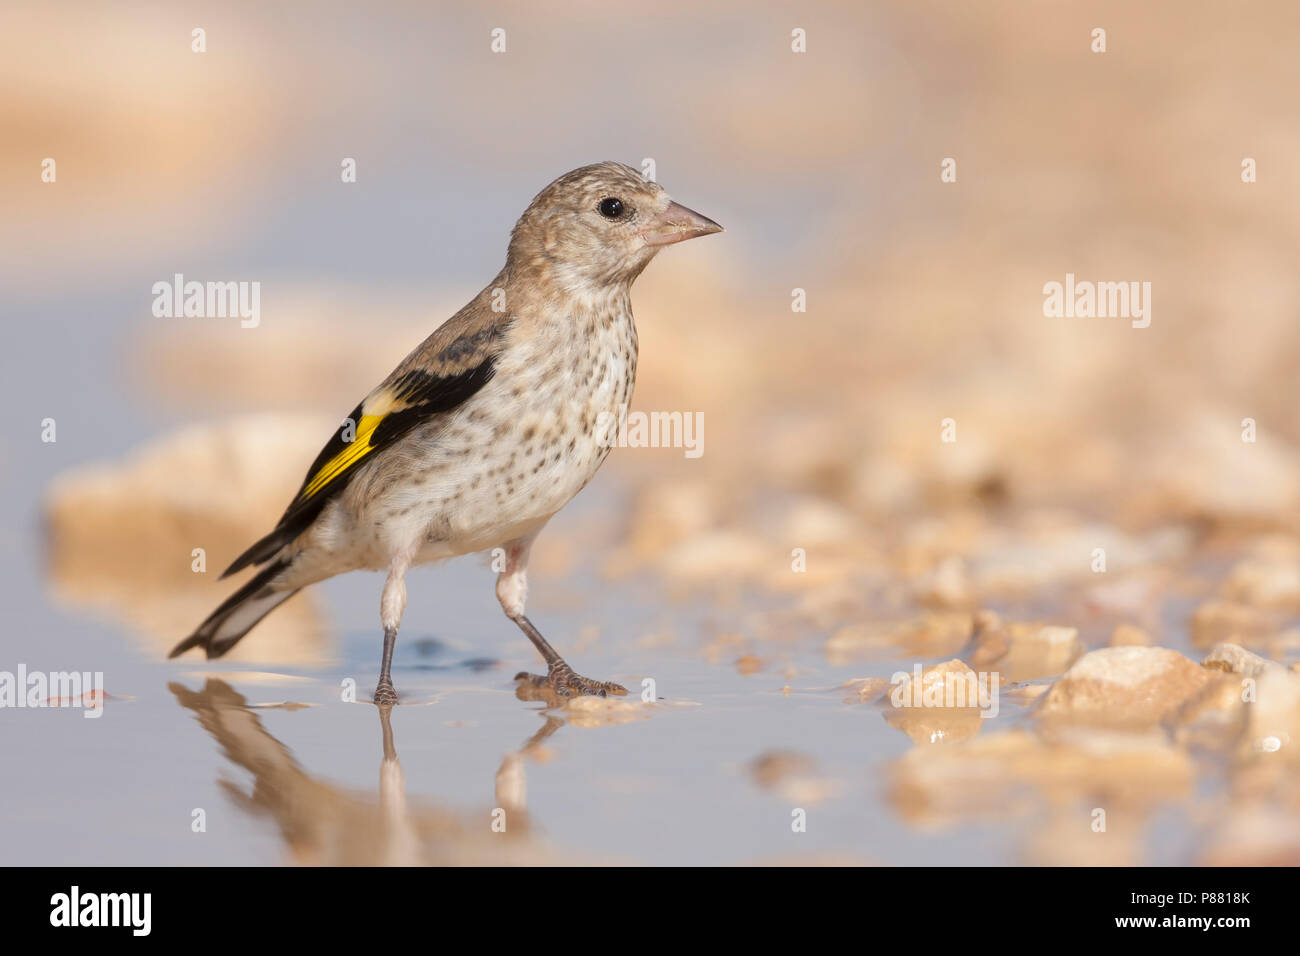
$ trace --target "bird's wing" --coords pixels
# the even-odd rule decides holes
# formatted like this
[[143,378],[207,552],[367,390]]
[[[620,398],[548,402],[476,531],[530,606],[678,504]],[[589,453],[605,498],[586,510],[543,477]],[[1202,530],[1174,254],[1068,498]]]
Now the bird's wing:
[[328,501],[344,489],[360,465],[418,425],[455,408],[477,393],[494,375],[508,320],[506,316],[475,308],[473,303],[441,326],[358,405],[318,455],[298,491],[274,530],[234,561],[222,576],[228,576],[251,564],[262,564],[295,538],[313,522]]

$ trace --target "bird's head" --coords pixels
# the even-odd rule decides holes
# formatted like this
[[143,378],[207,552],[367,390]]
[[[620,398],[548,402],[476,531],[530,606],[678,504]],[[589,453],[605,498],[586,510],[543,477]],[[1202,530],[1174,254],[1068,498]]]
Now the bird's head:
[[605,162],[576,169],[556,179],[538,194],[513,228],[509,251],[509,263],[517,269],[543,272],[546,277],[567,287],[595,289],[630,284],[664,245],[723,231],[719,224],[671,200],[666,191],[657,183],[645,180],[634,168],[615,162]]

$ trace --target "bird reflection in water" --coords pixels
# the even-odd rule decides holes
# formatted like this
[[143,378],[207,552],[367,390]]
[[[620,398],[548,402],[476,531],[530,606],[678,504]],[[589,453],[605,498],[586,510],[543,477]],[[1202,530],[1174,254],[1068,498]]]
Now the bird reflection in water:
[[[470,811],[442,806],[424,797],[408,798],[405,777],[396,749],[390,706],[378,706],[382,748],[377,797],[315,777],[302,767],[284,744],[266,730],[256,708],[241,694],[221,679],[208,679],[199,692],[175,682],[168,685],[180,704],[194,713],[201,726],[213,737],[228,760],[252,774],[253,784],[248,791],[229,780],[219,780],[219,786],[248,816],[272,820],[280,831],[292,863],[304,865],[378,865],[533,864],[558,862],[535,835],[526,807],[526,757],[566,722],[550,709],[543,712],[545,724],[518,749],[506,754],[495,776],[495,806]],[[521,679],[517,692],[519,699],[557,705],[550,687]],[[503,818],[506,826],[493,829],[493,821]]]

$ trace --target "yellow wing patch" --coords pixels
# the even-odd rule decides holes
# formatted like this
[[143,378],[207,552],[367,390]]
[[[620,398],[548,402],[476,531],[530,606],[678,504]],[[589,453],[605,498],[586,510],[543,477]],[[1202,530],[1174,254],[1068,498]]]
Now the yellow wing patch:
[[386,414],[363,414],[356,426],[356,433],[353,440],[340,452],[323,465],[312,477],[300,495],[300,500],[310,498],[336,477],[349,469],[374,450],[369,440],[375,429],[385,416]]

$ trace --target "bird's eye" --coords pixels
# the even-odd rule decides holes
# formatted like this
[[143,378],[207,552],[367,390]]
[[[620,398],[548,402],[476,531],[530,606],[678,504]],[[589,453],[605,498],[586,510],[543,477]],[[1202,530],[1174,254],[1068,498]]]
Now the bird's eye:
[[623,202],[619,199],[611,197],[602,200],[598,206],[598,210],[602,216],[608,219],[615,220],[621,217],[624,213],[625,208]]

